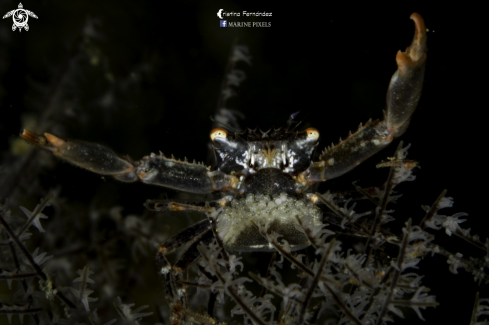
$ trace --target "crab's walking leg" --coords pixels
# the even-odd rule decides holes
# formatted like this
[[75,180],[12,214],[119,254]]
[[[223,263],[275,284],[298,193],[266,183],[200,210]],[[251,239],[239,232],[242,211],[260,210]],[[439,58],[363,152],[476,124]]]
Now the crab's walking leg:
[[314,162],[309,168],[299,176],[305,186],[337,177],[347,172],[386,146],[395,138],[404,133],[408,126],[412,115],[418,103],[421,94],[426,60],[426,29],[422,18],[418,13],[413,13],[410,18],[415,22],[415,34],[412,42],[405,52],[398,51],[396,58],[398,69],[391,78],[387,95],[387,108],[384,120],[369,121],[365,126],[359,128],[357,132],[349,135],[349,137],[335,146],[328,148],[322,153],[318,162]]
[[25,129],[20,137],[38,146],[51,152],[56,156],[78,166],[99,174],[112,176],[119,180],[127,182],[142,181],[142,182],[194,193],[210,193],[214,191],[232,189],[237,184],[237,180],[234,176],[230,176],[218,171],[210,171],[205,165],[167,158],[162,155],[151,154],[138,161],[134,161],[127,157],[120,157],[107,147],[97,144],[79,141],[61,139],[51,134],[38,135]]

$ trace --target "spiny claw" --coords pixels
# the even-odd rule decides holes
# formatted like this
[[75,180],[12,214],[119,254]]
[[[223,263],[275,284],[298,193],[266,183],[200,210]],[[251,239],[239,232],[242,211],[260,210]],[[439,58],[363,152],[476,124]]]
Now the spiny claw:
[[[357,132],[351,134],[343,141],[323,152],[320,157],[320,161],[314,163],[304,172],[297,176],[297,181],[306,187],[318,182],[323,181],[337,177],[347,172],[383,148],[406,131],[420,98],[423,84],[425,65],[427,56],[426,39],[426,28],[422,17],[414,12],[410,17],[414,21],[415,27],[414,39],[404,53],[399,51],[396,56],[398,69],[392,76],[387,93],[387,107],[383,121],[372,121],[359,128]],[[406,166],[414,166],[409,164]]]
[[120,157],[110,149],[100,144],[74,140],[64,140],[48,133],[39,135],[24,129],[20,136],[27,141],[49,151],[58,157],[77,166],[102,175],[109,175],[121,181],[128,182],[142,181],[142,182],[195,193],[205,194],[221,190],[235,190],[239,178],[217,171],[211,172],[205,165],[167,158],[162,155],[159,156],[152,154],[139,161],[134,161],[128,157]]

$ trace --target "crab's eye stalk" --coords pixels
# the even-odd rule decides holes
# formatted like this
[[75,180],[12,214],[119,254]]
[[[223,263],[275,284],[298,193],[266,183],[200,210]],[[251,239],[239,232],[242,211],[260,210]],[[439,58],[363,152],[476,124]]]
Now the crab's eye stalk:
[[306,132],[307,138],[310,141],[316,141],[319,137],[319,133],[317,129],[313,128],[309,128],[304,132]]
[[216,138],[226,139],[227,135],[227,131],[223,129],[219,128],[215,128],[217,129],[213,129],[210,134],[210,137],[212,141],[215,141]]

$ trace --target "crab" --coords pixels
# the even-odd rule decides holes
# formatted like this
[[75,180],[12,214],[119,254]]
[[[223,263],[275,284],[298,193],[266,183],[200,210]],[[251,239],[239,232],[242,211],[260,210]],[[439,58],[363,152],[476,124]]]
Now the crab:
[[[201,255],[197,245],[217,240],[227,252],[271,251],[275,249],[258,229],[257,225],[279,234],[290,246],[290,250],[298,250],[308,247],[311,243],[298,225],[318,226],[322,224],[323,211],[318,204],[318,197],[311,192],[311,186],[343,175],[389,144],[406,131],[421,95],[426,59],[426,28],[420,14],[413,13],[410,18],[414,21],[415,31],[412,43],[404,52],[398,51],[396,58],[398,69],[391,78],[387,94],[387,106],[382,120],[370,120],[337,144],[324,150],[317,161],[313,161],[313,154],[319,142],[320,134],[316,128],[309,128],[301,132],[293,132],[289,126],[265,131],[248,129],[242,133],[232,133],[224,128],[216,128],[209,132],[217,162],[214,170],[200,163],[166,157],[161,153],[148,155],[139,160],[119,156],[110,149],[98,144],[72,140],[65,140],[49,133],[39,135],[27,130],[22,131],[21,138],[50,152],[63,160],[98,174],[111,176],[122,182],[141,182],[187,192],[202,194],[214,193],[216,199],[203,205],[194,205],[175,202],[166,203],[165,208],[172,210],[194,210],[206,213],[208,218],[196,223],[162,244],[158,248],[157,258],[162,276],[171,270],[183,271]],[[172,252],[184,244],[194,241],[172,268],[164,256]],[[147,206],[154,209],[163,209],[161,203],[149,202]]]

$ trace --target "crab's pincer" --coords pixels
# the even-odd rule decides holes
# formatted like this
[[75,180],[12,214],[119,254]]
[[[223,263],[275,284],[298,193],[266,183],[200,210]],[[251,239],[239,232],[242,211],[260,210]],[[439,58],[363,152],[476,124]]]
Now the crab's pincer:
[[349,171],[377,152],[381,150],[406,131],[413,113],[418,104],[421,95],[426,59],[426,29],[422,17],[414,12],[410,17],[415,22],[415,34],[412,42],[405,52],[398,51],[396,58],[398,69],[392,76],[387,93],[387,107],[383,120],[374,120],[360,126],[358,130],[337,144],[327,148],[321,153],[319,162],[314,162],[298,179],[306,186],[338,177]]
[[120,157],[110,149],[99,144],[73,140],[64,140],[49,133],[45,133],[44,136],[36,134],[28,130],[24,130],[21,135],[22,138],[42,148],[51,152],[56,156],[73,164],[99,174],[113,176],[122,181],[132,181],[136,179],[135,168],[128,160]]
[[427,54],[426,39],[426,28],[422,18],[418,13],[414,13],[409,17],[415,22],[415,33],[411,45],[407,47],[405,52],[399,51],[396,56],[396,61],[399,69],[392,76],[387,94],[387,112],[386,116],[387,128],[392,137],[397,137],[404,133],[408,126],[411,116],[416,108],[420,98],[422,89],[425,66]]

